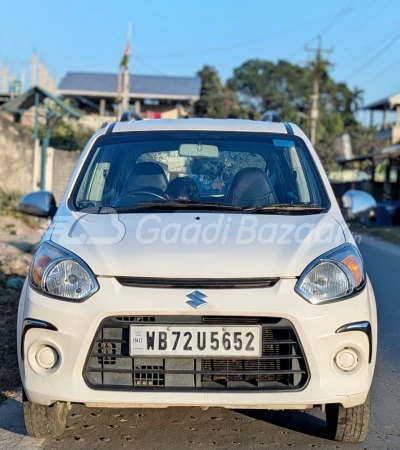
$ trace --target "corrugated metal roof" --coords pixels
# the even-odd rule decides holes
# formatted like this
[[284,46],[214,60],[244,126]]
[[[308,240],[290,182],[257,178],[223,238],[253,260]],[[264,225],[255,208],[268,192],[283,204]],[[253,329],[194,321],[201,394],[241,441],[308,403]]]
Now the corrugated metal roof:
[[[152,98],[163,97],[179,97],[196,98],[200,96],[201,83],[201,79],[197,77],[184,77],[164,76],[142,75],[134,75],[130,74],[130,90],[131,96],[135,96]],[[117,92],[117,84],[118,78],[117,74],[82,72],[68,72],[59,84],[58,89],[60,94],[74,93],[79,94],[102,93],[114,96]]]
[[393,109],[397,106],[400,105],[400,93],[398,93],[391,96],[389,96],[374,102],[363,107],[364,110],[376,110]]
[[7,102],[1,105],[0,108],[1,109],[11,113],[21,114],[30,108],[35,105],[35,94],[38,94],[39,103],[43,102],[47,98],[53,101],[62,109],[64,113],[68,114],[76,118],[80,118],[80,114],[73,108],[46,90],[38,86],[36,86],[31,88],[26,92],[11,99]]

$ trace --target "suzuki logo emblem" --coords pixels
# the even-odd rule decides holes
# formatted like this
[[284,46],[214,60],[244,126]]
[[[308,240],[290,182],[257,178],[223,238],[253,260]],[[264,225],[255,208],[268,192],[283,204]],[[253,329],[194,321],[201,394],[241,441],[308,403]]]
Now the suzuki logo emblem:
[[203,306],[208,303],[204,300],[208,296],[198,291],[195,291],[185,296],[191,299],[185,303],[189,305],[196,309],[197,309]]

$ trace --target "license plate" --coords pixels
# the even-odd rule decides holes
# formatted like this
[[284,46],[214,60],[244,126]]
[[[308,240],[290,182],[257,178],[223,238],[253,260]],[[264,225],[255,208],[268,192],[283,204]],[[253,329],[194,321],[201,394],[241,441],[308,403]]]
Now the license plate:
[[260,357],[262,350],[262,333],[261,326],[241,326],[229,325],[225,326],[213,325],[208,326],[196,325],[187,326],[181,325],[143,325],[130,325],[130,353],[131,357],[149,356],[165,357],[169,356],[180,357],[227,357],[231,358],[246,357]]

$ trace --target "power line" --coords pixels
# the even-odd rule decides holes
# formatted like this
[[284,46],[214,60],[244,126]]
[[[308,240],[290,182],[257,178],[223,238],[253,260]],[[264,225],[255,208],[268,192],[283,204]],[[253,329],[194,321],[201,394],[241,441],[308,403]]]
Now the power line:
[[371,54],[369,53],[377,48],[378,48],[386,42],[389,38],[393,36],[396,31],[397,31],[398,27],[396,25],[396,28],[388,33],[385,33],[381,38],[381,39],[376,40],[372,45],[370,44],[358,50],[356,55],[354,55],[354,52],[348,54],[348,56],[351,61],[345,66],[351,66],[355,63],[363,58],[366,54]]
[[366,83],[369,83],[378,79],[383,75],[387,73],[396,68],[400,67],[400,60],[395,61],[397,62],[391,64],[387,67],[374,76],[368,79],[367,79]]
[[[392,2],[394,0],[388,0],[385,2],[383,2],[379,4],[378,9],[371,14],[369,15],[356,26],[352,28],[345,34],[336,42],[336,46],[347,40],[350,35],[351,38],[355,31],[359,30],[359,29],[364,27],[365,25],[370,19],[375,18],[388,6],[388,4]],[[364,7],[366,8],[374,3],[378,0],[371,0],[369,4]]]
[[[242,41],[238,41],[230,44],[211,48],[207,49],[203,49],[196,52],[188,52],[173,54],[147,54],[146,56],[156,57],[161,58],[181,58],[189,56],[199,56],[207,54],[221,51],[225,51],[231,49],[244,46],[251,45],[257,42],[261,42],[273,37],[282,37],[283,34],[296,33],[300,30],[305,29],[309,29],[311,26],[324,20],[332,17],[332,14],[329,14],[312,20],[312,21],[307,22],[300,25],[294,25],[289,28],[284,29],[274,32]],[[310,44],[315,38],[314,38],[307,43]],[[337,14],[335,14],[335,21],[337,17]],[[351,0],[351,2],[358,1],[356,0]]]
[[319,34],[319,35],[323,35],[325,34],[337,24],[340,20],[342,18],[350,11],[354,8],[354,3],[358,0],[349,0],[349,1],[346,5],[334,18],[331,23],[326,26]]
[[[354,3],[358,0],[349,0],[345,7],[336,14],[334,16],[333,20],[315,36],[308,40],[306,44],[306,46],[310,44],[316,39],[325,34],[331,29],[350,11],[354,8]],[[289,57],[289,60],[291,60],[297,56],[303,49],[302,47],[300,50],[298,50]]]
[[389,40],[385,45],[362,65],[358,68],[352,72],[346,77],[347,79],[352,77],[363,71],[364,69],[374,62],[393,46],[400,38],[400,30],[396,35]]

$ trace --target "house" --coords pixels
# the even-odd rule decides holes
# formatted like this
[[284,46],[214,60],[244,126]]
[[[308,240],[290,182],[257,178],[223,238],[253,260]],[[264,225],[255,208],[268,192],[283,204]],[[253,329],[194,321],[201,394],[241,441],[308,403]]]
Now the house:
[[[187,77],[152,75],[131,75],[129,83],[130,89],[129,98],[130,108],[141,114],[143,118],[178,118],[190,116],[192,105],[200,98],[201,79],[197,77]],[[116,108],[118,93],[118,75],[110,73],[76,72],[68,72],[58,85],[58,94],[71,104],[89,115],[85,120],[92,120],[100,122],[110,120],[116,115]]]
[[[396,94],[374,102],[362,108],[370,111],[370,125],[373,126],[375,117],[374,114],[379,110],[382,119],[381,124],[377,132],[377,137],[381,139],[385,145],[390,145],[400,143],[400,93]],[[390,123],[389,116],[394,116],[394,122]]]

